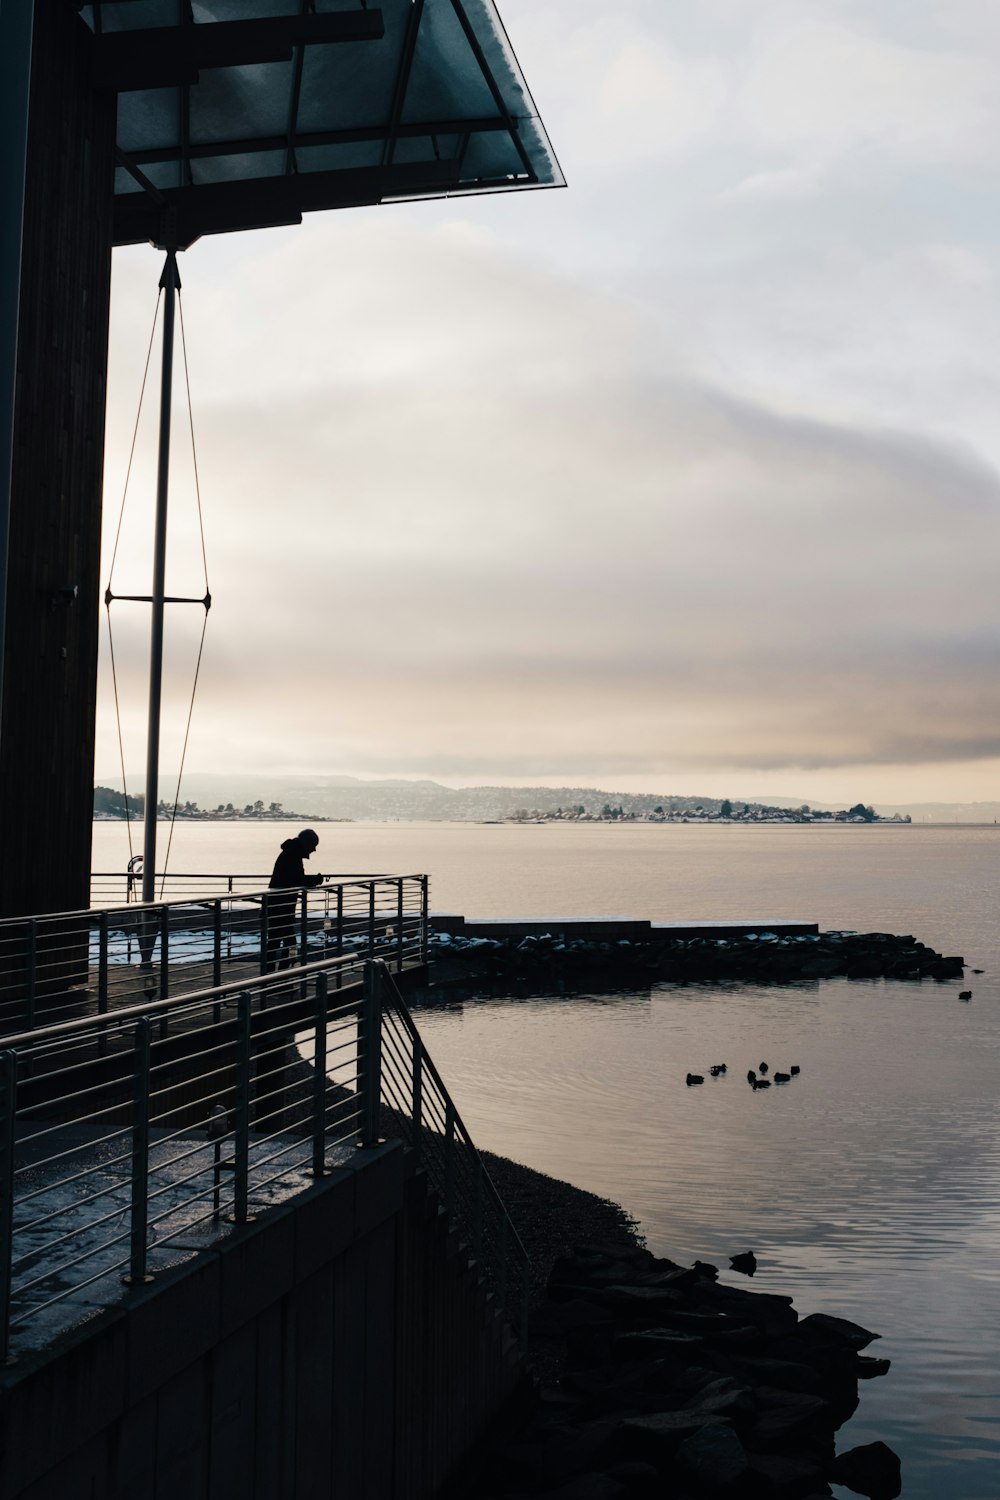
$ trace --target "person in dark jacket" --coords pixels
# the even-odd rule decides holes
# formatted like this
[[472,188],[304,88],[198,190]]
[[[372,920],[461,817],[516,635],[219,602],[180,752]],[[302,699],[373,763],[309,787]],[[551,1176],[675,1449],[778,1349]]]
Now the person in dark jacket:
[[303,862],[318,848],[319,836],[311,829],[304,829],[296,837],[283,842],[269,882],[269,889],[290,894],[267,897],[267,940],[266,967],[270,971],[287,963],[295,932],[295,916],[299,890],[319,886],[323,880],[322,874],[306,875]]

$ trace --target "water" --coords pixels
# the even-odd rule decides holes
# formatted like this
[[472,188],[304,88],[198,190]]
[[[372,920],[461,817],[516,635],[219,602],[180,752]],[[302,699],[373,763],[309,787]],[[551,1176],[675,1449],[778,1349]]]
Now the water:
[[[841,1437],[841,1447],[882,1437],[902,1455],[906,1500],[995,1500],[1000,1493],[1000,938],[995,925],[1000,829],[934,826],[886,827],[349,824],[321,826],[320,870],[430,872],[433,908],[475,916],[605,914],[660,919],[815,919],[823,926],[907,932],[986,971],[965,976],[973,1002],[958,1001],[959,984],[830,981],[787,988],[665,985],[613,995],[485,999],[420,1013],[421,1030],[477,1143],[620,1202],[638,1218],[652,1250],[680,1260],[711,1259],[725,1267],[729,1253],[752,1247],[761,1266],[753,1285],[793,1294],[799,1310],[842,1313],[884,1334],[872,1351],[894,1361],[888,1378],[863,1385],[861,1409]],[[272,825],[189,825],[178,828],[173,862],[176,869],[266,871],[286,830]],[[122,868],[128,853],[120,825],[97,825],[95,868]],[[803,1068],[793,1084],[754,1094],[744,1074],[761,1061]],[[688,1090],[683,1076],[725,1060],[728,1076]]]

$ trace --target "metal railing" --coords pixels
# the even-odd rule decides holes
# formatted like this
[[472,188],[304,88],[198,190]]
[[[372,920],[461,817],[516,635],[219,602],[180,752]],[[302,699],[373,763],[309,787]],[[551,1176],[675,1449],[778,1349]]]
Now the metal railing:
[[[266,887],[270,873],[200,872],[169,872],[157,875],[156,882],[161,900],[186,901],[225,895],[252,894]],[[142,889],[142,857],[135,857],[124,871],[96,871],[91,873],[90,896],[93,908],[116,907],[140,902]],[[393,871],[354,871],[329,874],[324,877],[324,884],[330,885],[393,878]]]
[[528,1283],[527,1256],[384,961],[350,955],[119,1011],[0,1037],[0,1361],[27,1349],[44,1347],[63,1327],[124,1296],[120,1285],[136,1286],[268,1210],[385,1134],[409,1143],[511,1324],[524,1336]]
[[197,897],[144,904],[129,900],[124,905],[0,921],[0,1030],[26,1029],[91,1012],[103,1014],[128,1005],[221,984],[228,980],[354,952],[385,959],[398,971],[427,957],[428,879],[424,874],[346,878],[297,892],[270,891],[261,887]]
[[380,1071],[382,1100],[398,1121],[398,1128],[445,1206],[452,1224],[469,1247],[483,1275],[524,1343],[531,1285],[528,1254],[439,1073],[427,1051],[412,1016],[390,972],[382,964],[371,965],[372,978],[383,988]]

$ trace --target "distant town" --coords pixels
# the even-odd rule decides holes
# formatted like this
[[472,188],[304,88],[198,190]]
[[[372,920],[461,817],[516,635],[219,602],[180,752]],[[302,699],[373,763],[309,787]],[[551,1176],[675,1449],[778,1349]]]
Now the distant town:
[[[203,808],[195,799],[177,803],[177,819],[208,821],[273,821],[318,822],[366,820],[465,821],[487,823],[603,822],[700,823],[911,823],[910,814],[879,815],[871,805],[860,803],[842,810],[779,806],[757,801],[680,797],[657,798],[649,794],[611,795],[590,789],[529,789],[531,801],[521,805],[526,789],[498,787],[450,790],[429,782],[368,784],[362,799],[351,785],[310,789],[305,793],[312,811],[302,812],[286,806],[280,800],[259,798],[219,801]],[[120,790],[98,785],[94,793],[95,821],[142,820],[145,801],[141,795],[126,797]],[[169,818],[175,813],[172,802],[158,802],[157,818]]]
[[827,822],[868,824],[875,823],[911,823],[911,816],[896,813],[888,817],[879,816],[872,807],[859,803],[848,809],[838,811],[813,809],[805,804],[795,810],[756,803],[734,803],[726,798],[717,804],[680,807],[672,803],[661,804],[642,812],[604,803],[599,813],[588,812],[583,805],[551,810],[534,810],[520,809],[502,821],[519,822],[575,821],[635,821],[680,823],[705,822],[800,823]]
[[[175,812],[173,803],[161,800],[157,804],[157,820],[174,817],[187,820],[223,821],[240,820],[321,822],[341,821],[319,813],[302,813],[284,808],[280,802],[273,801],[266,805],[262,799],[239,807],[230,802],[220,803],[214,808],[200,808],[197,803],[189,800],[178,803]],[[140,795],[125,797],[124,793],[98,785],[94,790],[94,821],[142,820],[144,814],[144,797]]]

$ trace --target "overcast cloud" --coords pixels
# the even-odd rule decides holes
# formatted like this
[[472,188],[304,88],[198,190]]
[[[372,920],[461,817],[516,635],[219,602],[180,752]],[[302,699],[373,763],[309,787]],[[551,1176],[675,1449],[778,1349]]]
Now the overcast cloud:
[[[451,781],[587,781],[625,789],[927,799],[995,796],[999,751],[1000,504],[998,250],[1000,24],[982,5],[710,0],[670,7],[633,0],[609,12],[587,0],[501,0],[500,9],[570,182],[567,191],[312,216],[298,229],[200,242],[180,262],[213,604],[188,762],[196,770],[428,775]],[[109,537],[114,533],[162,257],[139,247],[116,253],[106,503]],[[156,389],[142,424],[114,582],[117,593],[147,590]],[[131,778],[141,769],[147,640],[143,607],[118,605],[113,618]],[[169,589],[203,593],[190,461],[177,425]],[[199,610],[173,610],[164,766],[177,765]],[[109,673],[103,672],[97,768],[117,765]]]

